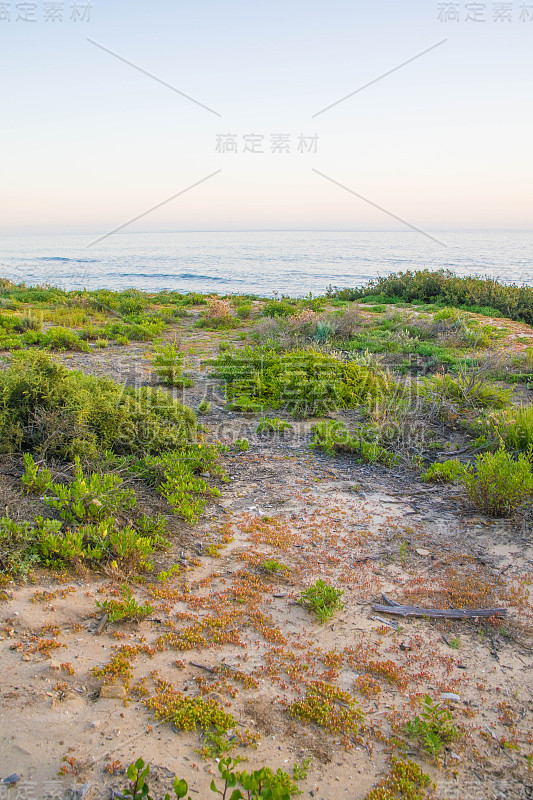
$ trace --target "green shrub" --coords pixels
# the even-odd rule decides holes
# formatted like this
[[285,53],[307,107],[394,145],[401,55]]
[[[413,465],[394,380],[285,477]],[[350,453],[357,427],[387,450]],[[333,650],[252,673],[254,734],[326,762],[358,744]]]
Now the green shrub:
[[200,445],[193,448],[185,449],[180,452],[171,452],[158,456],[146,456],[131,468],[150,483],[166,500],[172,509],[191,524],[195,523],[204,510],[209,496],[220,496],[219,490],[211,487],[197,474],[210,470],[215,474],[220,472],[216,464],[218,449],[211,446]]
[[198,414],[205,415],[209,413],[211,409],[211,403],[204,399],[199,403],[197,410]]
[[181,387],[188,387],[193,385],[193,381],[189,378],[183,375],[183,354],[175,344],[167,343],[154,347],[154,353],[153,364],[154,370],[163,383],[170,386]]
[[247,400],[249,410],[260,410],[267,405],[276,408],[283,408],[296,416],[317,416],[341,408],[352,407],[381,396],[391,388],[391,382],[375,369],[352,362],[347,363],[313,349],[292,351],[284,354],[265,348],[246,347],[242,350],[223,353],[214,361],[215,375],[224,381],[226,397],[235,407],[244,410]]
[[521,454],[515,459],[505,449],[502,444],[496,453],[485,453],[477,456],[475,468],[469,471],[463,478],[464,485],[469,496],[475,505],[491,516],[500,517],[508,516],[521,506],[528,502],[533,490],[533,476],[529,459],[525,454]]
[[341,599],[345,591],[336,588],[325,583],[322,579],[318,579],[315,583],[306,589],[302,594],[298,602],[313,613],[322,624],[332,618],[336,610],[340,610],[345,607]]
[[46,332],[43,344],[51,350],[57,350],[88,351],[88,347],[80,338],[76,333],[67,328],[61,326],[52,327]]
[[97,458],[101,452],[108,450],[121,454],[154,453],[188,446],[199,438],[199,429],[194,413],[176,401],[166,392],[145,388],[127,389],[106,378],[95,378],[67,368],[54,362],[44,353],[31,351],[15,356],[11,367],[0,373],[0,451],[9,452],[19,449],[35,452],[43,451],[72,461],[77,454],[85,458]]
[[448,483],[458,480],[463,477],[467,470],[466,466],[457,459],[451,459],[440,463],[434,462],[422,476],[422,480],[429,482]]
[[31,454],[27,453],[24,456],[25,472],[22,477],[22,484],[30,491],[45,492],[43,500],[46,505],[57,510],[63,520],[77,524],[88,521],[102,521],[121,512],[134,508],[136,500],[133,490],[122,489],[123,480],[114,474],[101,475],[96,473],[84,476],[79,457],[75,457],[75,476],[73,481],[68,484],[56,483],[52,480],[49,470],[39,470]]
[[283,300],[275,300],[269,301],[264,304],[262,314],[267,317],[279,317],[277,316],[285,317],[293,315],[297,312],[297,307],[295,302],[282,299]]
[[426,695],[422,704],[422,712],[415,717],[414,721],[409,721],[405,726],[406,733],[413,738],[419,740],[426,751],[435,758],[438,758],[440,752],[445,744],[454,740],[458,735],[458,731],[454,725],[451,713],[439,703],[433,702],[430,696]]
[[444,399],[457,403],[464,407],[502,409],[511,402],[513,395],[512,389],[503,389],[488,383],[483,376],[464,372],[457,377],[453,377],[448,373],[440,373],[424,379],[421,386],[421,392],[426,398],[440,401]]
[[282,434],[286,431],[292,430],[294,428],[290,423],[279,418],[272,418],[262,417],[259,422],[256,428],[256,433],[276,433],[278,432]]
[[251,316],[252,310],[252,303],[242,303],[237,306],[237,315],[242,319],[247,319]]
[[372,463],[381,462],[391,467],[396,462],[396,457],[380,445],[375,431],[369,426],[362,426],[359,433],[359,437],[352,436],[349,432],[344,423],[336,421],[319,422],[311,428],[313,435],[310,447],[313,449],[318,448],[322,449],[330,455],[345,452],[358,454],[362,460]]
[[237,439],[235,442],[235,447],[236,451],[241,453],[245,452],[249,449],[250,445],[248,439],[244,438],[240,438],[242,439]]
[[464,307],[478,313],[484,313],[487,309],[491,315],[494,308],[510,319],[533,324],[533,287],[502,284],[496,278],[471,276],[459,277],[452,270],[443,269],[437,271],[423,270],[414,272],[410,271],[394,273],[388,276],[372,279],[366,286],[359,289],[340,289],[329,287],[328,296],[346,300],[359,300],[372,298],[372,302],[385,302],[384,298],[377,300],[376,296],[409,302],[442,303],[449,306]]
[[493,426],[498,437],[502,438],[507,448],[522,451],[529,451],[533,446],[533,406],[522,406],[505,411],[503,415],[493,420]]

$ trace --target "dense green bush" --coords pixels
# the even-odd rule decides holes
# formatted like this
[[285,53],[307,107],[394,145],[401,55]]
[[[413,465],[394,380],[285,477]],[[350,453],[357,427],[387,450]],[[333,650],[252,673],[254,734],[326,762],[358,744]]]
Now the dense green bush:
[[427,482],[448,483],[458,480],[466,474],[467,467],[456,459],[450,459],[440,463],[434,462],[422,476],[422,480]]
[[56,455],[71,461],[77,454],[85,458],[95,458],[106,449],[118,453],[156,453],[187,446],[197,440],[200,431],[195,414],[170,396],[168,392],[143,388],[137,390],[125,388],[106,378],[97,378],[73,371],[52,361],[49,356],[39,351],[14,355],[12,367],[0,373],[0,452],[10,452],[19,449]]
[[366,286],[358,289],[339,289],[329,288],[328,295],[343,300],[361,300],[370,295],[375,302],[375,295],[380,296],[380,302],[384,302],[386,298],[393,302],[400,300],[408,302],[441,303],[454,306],[468,307],[481,313],[495,309],[508,318],[533,324],[533,288],[514,284],[506,285],[491,277],[460,277],[450,270],[443,269],[436,271],[425,270],[400,272],[371,280]]
[[245,410],[260,410],[265,407],[283,408],[296,416],[317,416],[341,408],[352,407],[380,397],[392,387],[386,376],[375,369],[352,362],[347,363],[316,350],[298,350],[283,354],[264,348],[246,347],[239,351],[232,350],[220,354],[214,363],[216,376],[224,381],[227,401],[231,401],[234,408]]
[[530,501],[533,490],[533,477],[529,458],[524,454],[520,454],[516,460],[502,445],[496,453],[484,453],[476,458],[476,466],[467,472],[463,479],[464,485],[471,500],[487,514],[497,517],[506,517],[521,506]]

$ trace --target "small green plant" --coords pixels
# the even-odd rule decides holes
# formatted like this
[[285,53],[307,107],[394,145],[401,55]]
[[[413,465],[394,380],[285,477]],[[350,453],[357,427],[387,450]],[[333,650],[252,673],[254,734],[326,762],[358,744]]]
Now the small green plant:
[[237,452],[245,452],[249,449],[250,445],[248,439],[244,438],[240,438],[235,441],[235,448]]
[[425,695],[422,705],[422,712],[415,717],[414,721],[409,721],[405,726],[405,732],[411,737],[420,741],[424,749],[432,756],[437,759],[444,744],[453,740],[458,736],[458,732],[454,725],[451,713],[440,703],[433,701],[429,695]]
[[271,558],[272,559],[266,559],[262,562],[261,566],[264,571],[270,574],[279,574],[277,573],[289,574],[291,571],[291,567],[275,559]]
[[[149,788],[147,782],[151,767],[140,758],[129,766],[127,770],[127,776],[130,780],[130,784],[124,792],[124,797],[134,800],[152,800],[149,794]],[[178,800],[185,798],[188,792],[188,783],[184,780],[176,777],[173,786],[175,798]],[[170,800],[170,796],[167,792],[165,796],[165,800]],[[186,800],[191,800],[190,795]]]
[[135,493],[131,490],[122,489],[123,480],[116,475],[92,473],[88,476],[84,476],[79,457],[75,457],[75,479],[69,484],[55,483],[51,478],[50,472],[46,469],[40,472],[30,453],[24,455],[25,472],[22,478],[22,483],[29,490],[44,492],[43,500],[49,507],[57,509],[62,519],[72,523],[79,523],[87,521],[102,521],[121,511],[132,509],[136,503]]
[[275,418],[261,417],[256,428],[257,433],[282,433],[293,429],[293,426],[288,422],[279,418]]
[[322,624],[334,616],[335,611],[343,609],[344,605],[341,599],[345,591],[336,588],[325,583],[322,579],[318,579],[315,583],[306,589],[302,594],[298,602],[312,612]]
[[422,480],[428,482],[449,483],[460,479],[467,473],[467,467],[460,463],[458,459],[451,459],[440,463],[434,462],[422,476]]
[[392,764],[388,774],[383,779],[378,786],[373,789],[365,796],[364,800],[426,800],[429,796],[425,789],[430,786],[430,777],[422,771],[416,763],[410,760],[402,760],[392,756]]
[[121,588],[122,600],[111,600],[97,601],[96,605],[98,609],[107,614],[110,622],[115,622],[123,620],[135,620],[140,621],[144,619],[154,611],[153,607],[147,604],[139,604],[133,595],[131,588],[126,585]]
[[[218,759],[218,768],[223,785],[220,790],[213,779],[211,783],[211,792],[220,796],[225,800],[289,800],[293,796],[301,793],[296,783],[307,778],[310,759],[306,760],[301,767],[295,763],[292,776],[279,768],[275,773],[270,767],[265,766],[250,772],[236,770],[241,758]],[[130,783],[122,795],[131,800],[152,800],[148,783],[150,766],[141,758],[127,768],[127,775]],[[188,792],[188,785],[186,781],[175,776],[173,787],[174,795],[177,800],[185,798]],[[163,800],[171,800],[168,792]]]
[[452,639],[451,639],[449,644],[450,648],[455,649],[459,649],[461,644],[460,639],[460,637],[456,637]]
[[183,375],[183,354],[176,344],[168,343],[156,345],[154,348],[153,366],[156,373],[162,382],[169,386],[182,387],[188,387],[193,385],[192,379]]
[[197,408],[197,412],[202,415],[206,415],[210,412],[211,408],[211,403],[204,399],[199,403],[199,404]]
[[468,471],[462,479],[467,492],[472,501],[487,514],[496,517],[506,517],[511,515],[515,510],[529,501],[533,490],[533,477],[530,461],[527,454],[519,454],[516,459],[501,445],[496,453],[485,453],[477,456],[475,468]]

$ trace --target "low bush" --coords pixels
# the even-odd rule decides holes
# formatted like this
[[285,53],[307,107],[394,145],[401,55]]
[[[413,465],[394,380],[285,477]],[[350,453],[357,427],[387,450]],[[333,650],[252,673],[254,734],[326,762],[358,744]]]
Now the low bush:
[[176,401],[166,392],[144,388],[138,390],[125,388],[106,378],[97,378],[74,371],[56,363],[39,350],[14,356],[13,364],[7,370],[0,372],[0,451],[9,452],[19,449],[32,452],[43,452],[69,460],[78,455],[86,459],[97,458],[101,452],[108,450],[118,453],[156,453],[188,446],[199,439],[200,432],[194,413]]
[[207,308],[204,312],[199,324],[201,327],[217,329],[231,329],[239,326],[240,320],[232,315],[232,307],[229,301],[216,298],[213,298],[208,301]]
[[373,279],[364,287],[357,289],[338,289],[329,287],[328,296],[345,300],[361,300],[365,298],[374,302],[385,302],[385,298],[393,302],[400,300],[408,302],[443,303],[450,306],[465,307],[482,313],[487,306],[490,313],[495,309],[510,319],[533,324],[533,287],[504,284],[494,278],[470,276],[460,277],[450,270],[443,269],[436,271],[424,270],[413,272],[409,271],[394,273],[390,275]]
[[502,444],[496,453],[485,453],[477,456],[475,467],[467,472],[463,478],[463,482],[470,499],[487,514],[496,517],[506,517],[510,515],[521,506],[529,502],[533,491],[533,477],[530,461],[527,455],[521,453],[516,459],[507,451]]
[[463,477],[466,473],[467,467],[456,459],[451,459],[440,463],[434,462],[422,476],[422,480],[426,482],[447,483],[456,481]]
[[369,426],[361,426],[358,437],[352,436],[344,424],[336,421],[319,422],[312,429],[313,437],[310,445],[312,449],[318,448],[322,449],[330,455],[337,453],[353,453],[358,454],[360,460],[372,463],[380,462],[392,466],[397,460],[394,454],[385,449],[379,444],[377,432]]
[[276,418],[261,417],[256,428],[256,433],[280,433],[282,434],[286,431],[292,430],[293,426],[289,422]]
[[455,377],[448,373],[440,373],[424,379],[421,385],[421,392],[424,397],[438,403],[445,399],[465,407],[483,409],[487,408],[496,409],[502,409],[511,402],[513,395],[512,389],[506,389],[500,388],[488,382],[482,373],[464,371]]
[[343,591],[327,584],[322,579],[318,579],[315,583],[307,588],[302,594],[298,602],[313,613],[321,623],[328,621],[334,616],[335,611],[344,609],[344,605],[342,601]]
[[500,417],[492,417],[490,420],[490,427],[494,430],[497,437],[503,439],[505,446],[509,449],[520,451],[527,451],[533,448],[533,406],[522,406],[505,411]]
[[154,356],[152,362],[154,370],[157,375],[163,383],[169,386],[180,387],[189,387],[193,385],[193,381],[188,377],[183,375],[183,354],[176,344],[169,343],[157,345],[154,349]]
[[317,416],[341,408],[352,407],[379,397],[390,389],[391,383],[385,375],[372,368],[352,362],[347,363],[313,349],[294,351],[284,354],[265,348],[246,347],[242,350],[221,353],[214,363],[214,374],[224,381],[226,398],[238,410],[260,410],[266,406],[284,409],[295,416]]
[[440,703],[433,702],[430,695],[426,695],[422,703],[421,713],[405,725],[405,732],[414,739],[419,741],[428,754],[437,759],[444,745],[454,740],[458,735],[458,731],[453,723],[451,712]]

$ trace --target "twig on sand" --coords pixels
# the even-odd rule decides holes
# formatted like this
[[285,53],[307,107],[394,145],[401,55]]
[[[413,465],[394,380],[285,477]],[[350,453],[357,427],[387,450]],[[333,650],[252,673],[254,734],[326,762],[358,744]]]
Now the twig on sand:
[[404,617],[412,616],[413,617],[443,618],[450,619],[460,619],[498,617],[507,617],[507,609],[502,608],[482,609],[433,609],[410,606],[403,605],[389,599],[386,595],[382,595],[382,600],[387,604],[383,605],[372,605],[373,610],[380,613],[386,613]]

